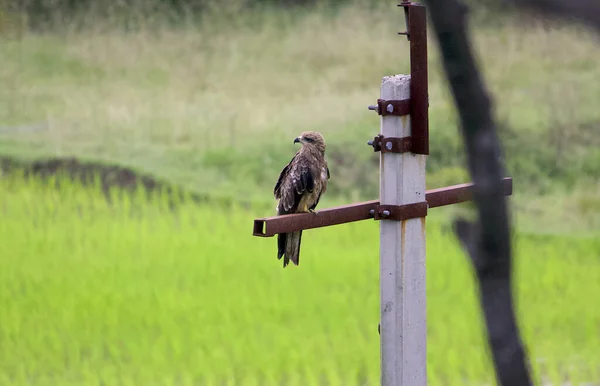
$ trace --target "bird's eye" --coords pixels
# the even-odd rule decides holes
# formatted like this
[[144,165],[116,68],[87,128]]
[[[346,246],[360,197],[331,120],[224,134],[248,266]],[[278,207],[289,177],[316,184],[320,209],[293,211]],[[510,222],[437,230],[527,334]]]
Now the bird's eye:
[[305,139],[304,137],[305,141],[311,143],[309,142],[313,142],[313,139],[309,137],[305,137]]

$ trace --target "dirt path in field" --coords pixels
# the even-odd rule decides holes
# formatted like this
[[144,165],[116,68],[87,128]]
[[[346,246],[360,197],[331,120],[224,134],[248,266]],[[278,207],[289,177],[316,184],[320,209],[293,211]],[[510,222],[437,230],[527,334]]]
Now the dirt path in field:
[[[110,200],[109,191],[125,191],[134,192],[141,186],[146,192],[167,194],[171,197],[174,192],[184,193],[171,184],[160,181],[149,175],[143,175],[129,168],[113,165],[89,162],[82,162],[75,158],[51,158],[29,162],[17,160],[7,157],[0,156],[0,174],[9,175],[14,172],[23,172],[26,178],[31,176],[45,180],[50,176],[61,175],[88,186],[99,183],[105,196]],[[208,197],[195,194],[187,195],[197,202],[207,201]]]

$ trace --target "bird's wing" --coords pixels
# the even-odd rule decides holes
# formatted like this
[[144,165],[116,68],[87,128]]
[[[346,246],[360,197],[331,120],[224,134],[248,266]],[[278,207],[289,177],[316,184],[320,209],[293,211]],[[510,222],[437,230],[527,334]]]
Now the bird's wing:
[[287,179],[290,169],[295,160],[298,155],[297,153],[291,160],[282,170],[279,175],[278,179],[274,188],[274,195],[276,199],[281,199],[282,192],[282,188],[286,179]]
[[[314,204],[308,209],[315,210],[320,200],[322,193],[323,192],[319,192]],[[330,172],[328,166],[325,166],[326,170],[327,178],[328,181],[330,178]]]
[[314,180],[310,170],[309,166],[305,160],[297,154],[282,171],[276,184],[274,190],[275,198],[279,200],[278,210],[279,214],[295,213],[302,197],[305,192],[312,192],[314,189]]

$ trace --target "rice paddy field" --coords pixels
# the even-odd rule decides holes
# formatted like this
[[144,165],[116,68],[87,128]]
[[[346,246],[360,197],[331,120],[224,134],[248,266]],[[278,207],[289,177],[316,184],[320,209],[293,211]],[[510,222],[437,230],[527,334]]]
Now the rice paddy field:
[[[374,385],[379,383],[378,290],[378,226],[373,220],[305,232],[301,268],[283,270],[276,258],[275,240],[251,237],[252,218],[265,212],[238,207],[217,207],[193,204],[183,197],[171,211],[167,200],[141,192],[106,201],[98,189],[84,188],[76,182],[56,178],[48,184],[11,175],[0,179],[0,385]],[[518,313],[537,379],[554,384],[598,384],[600,375],[600,308],[596,306],[600,293],[600,239],[515,234],[516,286]],[[445,231],[439,216],[428,216],[427,241],[428,376],[430,385],[493,384],[493,374],[486,347],[470,266],[452,234]]]

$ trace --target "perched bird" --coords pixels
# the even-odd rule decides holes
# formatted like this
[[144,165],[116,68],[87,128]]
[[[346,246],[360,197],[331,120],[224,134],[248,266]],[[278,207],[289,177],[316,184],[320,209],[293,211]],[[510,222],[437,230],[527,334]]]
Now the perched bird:
[[[278,200],[277,215],[312,212],[316,214],[315,209],[321,197],[325,193],[330,175],[325,156],[326,145],[323,137],[320,133],[312,131],[302,132],[299,137],[295,138],[294,143],[301,143],[301,147],[292,159],[281,172],[274,188],[274,196]],[[290,260],[298,266],[302,231],[298,231],[285,234],[278,234],[278,259],[284,258],[283,265],[284,269],[288,265]]]

